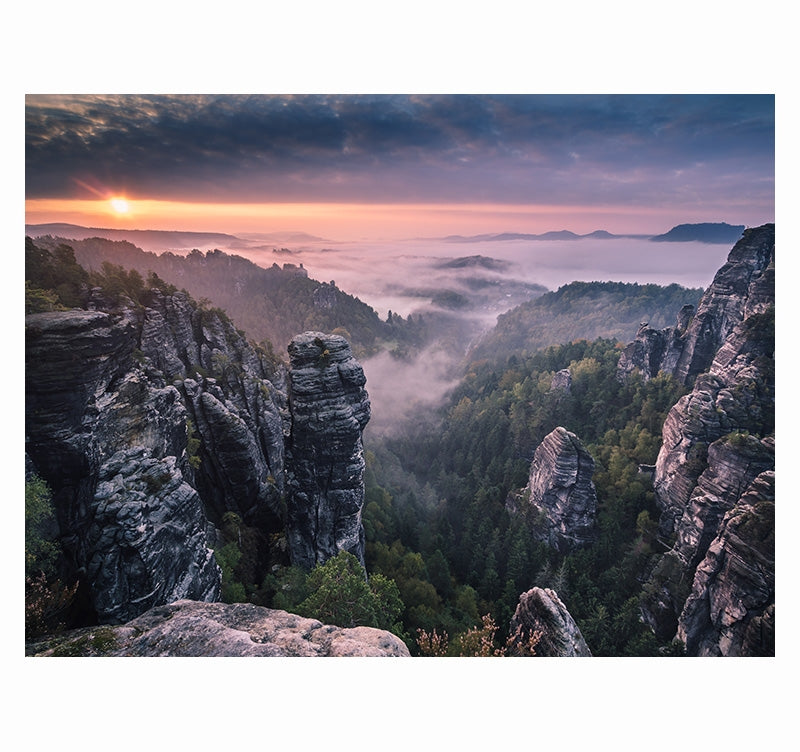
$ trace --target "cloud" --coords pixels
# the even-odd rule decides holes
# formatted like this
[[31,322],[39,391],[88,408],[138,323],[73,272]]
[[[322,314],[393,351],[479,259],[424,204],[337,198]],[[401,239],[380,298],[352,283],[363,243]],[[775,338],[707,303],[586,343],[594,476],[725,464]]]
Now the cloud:
[[[215,96],[29,96],[26,100],[26,189],[29,198],[79,194],[76,181],[108,185],[115,193],[125,190],[153,198],[210,199],[217,201],[468,201],[584,203],[596,201],[668,202],[685,191],[686,174],[693,176],[695,194],[736,190],[723,177],[737,174],[742,182],[763,184],[758,200],[770,201],[774,168],[774,98],[770,96],[425,95]],[[681,184],[673,176],[684,170]]]

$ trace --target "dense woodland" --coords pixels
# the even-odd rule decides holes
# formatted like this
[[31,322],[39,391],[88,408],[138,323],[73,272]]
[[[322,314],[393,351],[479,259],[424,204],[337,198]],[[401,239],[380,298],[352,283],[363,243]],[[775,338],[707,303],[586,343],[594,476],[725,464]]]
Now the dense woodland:
[[[510,620],[521,593],[535,586],[554,588],[578,624],[594,656],[638,656],[680,653],[679,648],[657,644],[651,632],[639,622],[638,596],[655,552],[657,512],[649,479],[639,472],[639,464],[654,464],[659,449],[661,427],[667,411],[686,390],[664,375],[645,382],[636,374],[621,382],[615,369],[622,346],[636,330],[630,327],[624,342],[613,338],[576,339],[563,334],[600,316],[622,321],[646,308],[663,311],[664,321],[671,321],[685,302],[695,302],[700,293],[673,286],[605,286],[576,283],[519,308],[549,312],[537,337],[565,338],[562,343],[539,346],[530,341],[502,346],[503,334],[493,342],[494,355],[472,360],[458,386],[440,410],[414,416],[393,434],[379,437],[366,433],[366,498],[363,515],[369,581],[365,581],[353,556],[341,555],[309,573],[271,559],[266,568],[262,538],[232,513],[224,519],[215,555],[223,571],[223,599],[277,607],[346,626],[363,623],[392,630],[404,639],[414,654],[464,655],[476,634],[489,635],[501,655]],[[526,485],[531,459],[539,442],[558,425],[578,434],[596,462],[599,536],[594,545],[562,556],[534,540],[526,511],[513,511],[507,500]],[[89,287],[100,287],[111,300],[126,297],[146,305],[147,288],[176,289],[153,271],[144,274],[105,262],[90,272],[77,263],[73,249],[61,243],[49,251],[28,239],[26,243],[26,313],[84,306]],[[34,478],[26,491],[26,573],[53,572],[52,516],[46,487]],[[295,275],[274,300],[262,289],[256,297],[271,307],[271,316],[286,314],[283,326],[296,326],[295,316],[302,316],[290,291],[314,281]],[[356,332],[363,305],[358,300],[337,325]],[[573,380],[569,392],[552,388],[553,374],[568,367]],[[518,308],[505,316],[506,323],[523,319]]]

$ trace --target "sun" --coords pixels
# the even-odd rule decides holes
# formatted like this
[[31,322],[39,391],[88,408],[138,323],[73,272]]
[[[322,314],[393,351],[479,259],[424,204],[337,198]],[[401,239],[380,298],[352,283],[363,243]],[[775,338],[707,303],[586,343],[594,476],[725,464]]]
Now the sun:
[[130,212],[130,207],[128,201],[123,197],[115,197],[110,199],[110,203],[112,208],[115,213],[120,214],[126,214]]

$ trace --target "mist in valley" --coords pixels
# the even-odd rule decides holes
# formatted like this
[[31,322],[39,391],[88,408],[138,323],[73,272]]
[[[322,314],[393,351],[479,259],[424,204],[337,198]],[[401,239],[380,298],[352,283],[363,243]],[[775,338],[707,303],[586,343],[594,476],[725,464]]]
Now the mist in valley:
[[426,317],[435,339],[420,352],[399,355],[384,352],[363,362],[373,412],[367,433],[382,435],[396,434],[419,418],[419,412],[436,410],[458,382],[469,347],[495,326],[498,316],[522,303],[574,281],[631,282],[706,288],[730,251],[728,246],[695,242],[659,244],[643,238],[583,239],[575,240],[505,240],[458,242],[442,239],[337,243],[326,241],[307,242],[293,247],[236,251],[261,265],[290,263],[304,266],[311,278],[335,282],[339,288],[367,302],[383,319],[390,313]]
[[[662,285],[674,283],[687,287],[706,287],[725,260],[730,249],[730,245],[695,242],[655,243],[646,238],[619,238],[606,239],[548,240],[479,240],[468,242],[440,239],[419,239],[338,243],[330,241],[306,242],[286,249],[240,248],[231,251],[262,265],[290,263],[303,264],[312,278],[324,281],[334,280],[340,288],[368,303],[383,317],[391,310],[404,316],[430,308],[433,291],[449,289],[469,295],[476,291],[468,286],[468,279],[478,277],[490,281],[516,285],[517,291],[499,293],[490,305],[468,311],[474,318],[482,320],[481,328],[491,328],[497,316],[520,302],[519,289],[521,285],[540,285],[550,291],[574,281],[609,281],[651,283]],[[477,256],[503,262],[487,267],[442,268],[442,261]]]

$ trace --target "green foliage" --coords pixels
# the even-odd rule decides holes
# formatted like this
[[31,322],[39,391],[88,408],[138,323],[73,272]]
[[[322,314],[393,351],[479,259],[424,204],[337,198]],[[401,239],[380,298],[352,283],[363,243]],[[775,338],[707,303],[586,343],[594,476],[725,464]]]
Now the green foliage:
[[78,584],[66,585],[58,575],[57,566],[61,551],[57,538],[58,528],[52,503],[51,491],[45,481],[33,474],[25,483],[25,631],[28,638],[60,630],[64,625],[63,617],[74,599]]
[[[634,606],[642,575],[651,563],[658,515],[650,480],[639,473],[639,464],[655,464],[664,417],[685,389],[665,374],[644,383],[638,376],[619,382],[616,370],[620,349],[615,341],[600,339],[548,347],[531,355],[513,355],[501,362],[472,362],[438,423],[424,424],[407,435],[372,442],[368,464],[367,563],[370,568],[396,580],[406,607],[402,623],[409,634],[449,635],[449,651],[459,635],[476,626],[480,614],[490,613],[498,626],[498,645],[503,641],[521,593],[535,586],[554,588],[583,630],[594,655],[656,655],[659,647],[650,640]],[[589,548],[560,556],[535,539],[536,517],[519,497],[513,514],[506,502],[526,484],[532,453],[545,436],[559,424],[580,436],[595,460],[594,481],[599,498],[597,542]],[[438,504],[413,508],[420,522],[414,529],[397,523],[404,505],[397,503],[404,483],[430,485]],[[407,476],[386,488],[387,456],[398,458]],[[551,389],[554,373],[568,367],[573,382],[569,391]],[[436,594],[438,601],[427,597],[423,582]]]
[[343,627],[366,626],[390,629],[394,626],[403,606],[397,586],[389,579],[377,574],[368,581],[366,573],[357,558],[348,552],[342,550],[337,556],[314,568],[308,575],[305,586],[310,595],[299,605],[298,612],[302,615]]
[[573,341],[577,339],[613,338],[626,342],[632,339],[641,321],[648,321],[655,329],[673,325],[677,314],[685,303],[697,305],[703,292],[701,289],[687,289],[674,284],[665,287],[661,285],[597,281],[591,282],[573,282],[521,305],[498,317],[497,326],[481,340],[473,352],[473,360],[485,358],[496,360],[512,352],[533,352],[553,344]]
[[54,509],[52,505],[51,492],[46,482],[37,475],[33,475],[25,482],[25,576],[33,576],[43,572],[46,576],[52,576],[55,572],[55,564],[61,548],[54,538],[54,533],[57,529]]
[[54,243],[51,250],[37,246],[31,238],[26,237],[25,251],[26,313],[32,313],[44,310],[59,310],[65,308],[83,307],[88,294],[88,273],[77,263],[72,247],[62,243]]
[[62,310],[66,310],[65,306],[60,303],[58,294],[54,291],[48,290],[33,286],[29,280],[25,280],[25,314]]
[[243,584],[235,579],[234,571],[241,559],[242,553],[235,541],[231,541],[220,547],[214,549],[214,556],[222,572],[221,600],[226,603],[247,602],[246,592]]
[[199,449],[201,445],[201,439],[195,433],[195,427],[191,419],[187,418],[186,421],[186,438],[187,436],[186,451],[187,459],[190,467],[196,470],[201,466],[201,458],[199,455]]
[[[148,287],[157,287],[167,294],[176,284],[189,289],[209,315],[223,311],[256,342],[273,342],[279,352],[285,352],[285,346],[294,335],[303,331],[345,331],[357,357],[373,354],[393,343],[402,346],[417,346],[425,339],[426,331],[421,322],[396,316],[389,322],[384,322],[370,306],[332,285],[311,279],[296,268],[282,268],[275,264],[268,268],[259,266],[242,257],[215,250],[204,253],[195,249],[185,256],[168,252],[159,255],[143,251],[127,241],[112,241],[101,238],[68,241],[75,255],[86,268],[92,270],[93,283],[100,284],[118,302],[124,294],[137,303],[147,303]],[[55,238],[38,238],[37,243],[48,248],[57,246],[62,240]],[[55,287],[42,284],[27,276],[37,286],[50,290]],[[320,304],[321,296],[330,304]],[[146,276],[147,284],[138,284]]]

